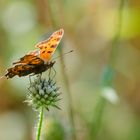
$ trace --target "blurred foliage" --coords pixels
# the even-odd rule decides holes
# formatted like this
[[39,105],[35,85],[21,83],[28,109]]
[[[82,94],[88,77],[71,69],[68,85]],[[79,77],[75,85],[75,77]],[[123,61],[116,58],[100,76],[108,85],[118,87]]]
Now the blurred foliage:
[[[55,69],[57,73],[56,78],[62,90],[62,99],[60,102],[61,111],[54,109],[46,113],[46,116],[59,121],[51,131],[56,131],[61,132],[55,137],[63,136],[65,132],[65,139],[70,139],[72,134],[72,126],[69,117],[70,108],[72,108],[74,128],[77,140],[93,140],[93,138],[97,140],[140,140],[140,135],[139,131],[140,127],[140,45],[140,0],[124,0],[121,23],[122,23],[119,37],[115,46],[113,43],[117,30],[119,21],[118,20],[119,7],[122,0],[77,0],[79,1],[71,0],[27,0],[16,0],[12,1],[2,0],[0,2],[0,75],[4,74],[6,68],[11,66],[12,62],[18,59],[28,52],[34,49],[35,44],[42,38],[47,38],[50,33],[60,28],[64,28],[65,32],[62,45],[59,46],[54,56],[54,58],[59,55],[60,51],[65,52],[70,50],[74,50],[74,52],[57,59],[56,62]],[[36,113],[34,112],[23,102],[25,99],[29,82],[28,77],[20,78],[16,77],[10,80],[0,79],[0,140],[28,140],[33,140],[33,131]],[[114,46],[113,57],[111,57],[112,49]],[[49,128],[46,128],[46,132],[48,132]],[[46,73],[42,74],[45,78]],[[69,91],[70,96],[67,95]],[[64,127],[65,131],[63,132]]]
[[44,125],[44,132],[43,130],[44,133],[43,134],[44,140],[56,140],[54,139],[60,140],[64,140],[64,129],[59,121],[58,121],[54,119],[46,119]]

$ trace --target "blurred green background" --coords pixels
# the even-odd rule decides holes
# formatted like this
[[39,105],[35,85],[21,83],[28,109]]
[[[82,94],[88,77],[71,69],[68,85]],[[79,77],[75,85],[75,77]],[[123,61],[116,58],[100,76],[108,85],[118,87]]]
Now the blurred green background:
[[[57,83],[61,88],[62,93],[61,95],[62,99],[59,103],[60,111],[52,107],[49,112],[46,111],[42,132],[42,140],[129,140],[140,140],[140,0],[51,0],[0,0],[0,76],[4,74],[6,68],[10,67],[13,62],[23,56],[28,52],[34,49],[35,44],[43,38],[47,38],[53,31],[63,28],[65,32],[62,43],[57,49],[53,57],[60,55],[63,52],[67,52],[74,49],[74,52],[56,59],[55,69],[57,73],[56,78]],[[31,109],[25,102],[29,84],[29,77],[15,78],[7,80],[3,79],[0,80],[0,140],[31,140],[35,139],[35,134],[36,122],[39,114]],[[47,75],[46,71],[43,76]]]

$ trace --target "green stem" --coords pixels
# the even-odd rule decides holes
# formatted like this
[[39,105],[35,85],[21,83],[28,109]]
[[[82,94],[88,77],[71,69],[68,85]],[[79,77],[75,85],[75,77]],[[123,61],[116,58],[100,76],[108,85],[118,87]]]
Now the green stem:
[[40,140],[41,130],[42,126],[43,116],[44,113],[43,106],[40,111],[39,117],[39,121],[38,125],[37,132],[36,140]]
[[[69,117],[72,128],[72,139],[75,140],[76,140],[76,136],[75,129],[76,131],[74,120],[74,113],[72,99],[70,87],[68,77],[67,75],[64,66],[65,68],[64,64],[65,65],[64,59],[65,58],[61,57],[60,57],[61,65],[63,76],[64,81],[66,88],[68,95],[67,93],[68,99],[68,109]],[[52,22],[52,27],[55,28],[57,27],[56,21],[54,17],[53,12],[51,8],[51,0],[48,0],[49,10],[50,15]],[[61,56],[63,56],[62,54],[62,50],[59,49],[59,53],[61,53]],[[60,47],[61,43],[59,46],[59,48],[63,48],[62,47],[62,46]],[[62,16],[62,13],[61,14]]]
[[125,0],[120,0],[120,3],[118,9],[118,23],[116,29],[116,33],[113,39],[112,40],[112,48],[109,60],[109,64],[112,65],[114,64],[114,59],[116,58],[117,52],[118,47],[121,36],[122,27],[123,19],[123,12],[124,8]]
[[52,11],[51,4],[52,1],[48,0],[47,1],[48,7],[48,11],[49,13],[52,26],[52,28],[55,28],[56,26],[56,22]]
[[[111,46],[111,51],[108,63],[106,69],[103,74],[102,81],[102,85],[100,86],[112,86],[112,84],[114,76],[114,72],[112,68],[113,64],[115,63],[115,59],[117,54],[117,51],[121,36],[122,25],[123,19],[123,12],[124,8],[125,0],[120,0],[120,3],[118,9],[118,24],[117,24],[115,36],[113,37]],[[95,117],[94,118],[94,126],[93,126],[91,131],[92,133],[92,139],[96,139],[101,127],[103,115],[106,105],[107,102],[101,95],[100,100],[97,105],[94,112]]]
[[92,140],[93,138],[95,140],[100,130],[100,127],[102,123],[102,117],[103,119],[102,115],[103,116],[106,104],[106,100],[102,97],[100,97],[100,98],[96,106],[95,105],[94,116],[94,125],[92,125],[92,129],[90,133],[91,133]]
[[72,126],[72,139],[74,140],[78,139],[76,137],[75,129],[76,130],[75,124],[74,121],[74,113],[72,99],[70,87],[67,75],[64,66],[65,68],[65,63],[63,57],[62,53],[63,54],[62,50],[61,52],[60,52],[62,57],[60,57],[61,65],[63,76],[64,81],[66,88],[68,95],[67,93],[68,99],[68,108],[69,114],[70,122]]

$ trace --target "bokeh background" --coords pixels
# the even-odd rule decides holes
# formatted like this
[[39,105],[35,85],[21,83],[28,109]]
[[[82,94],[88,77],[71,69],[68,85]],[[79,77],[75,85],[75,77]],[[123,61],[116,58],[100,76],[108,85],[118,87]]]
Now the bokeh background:
[[[54,31],[61,28],[65,29],[65,34],[61,43],[55,53],[54,58],[59,55],[63,56],[56,59],[55,69],[57,73],[55,79],[62,92],[61,96],[62,100],[58,103],[61,110],[53,108],[46,112],[43,124],[42,135],[42,139],[47,140],[140,140],[140,0],[51,0],[0,0],[0,73],[1,77],[5,73],[5,69],[11,66],[12,62],[18,59],[34,48],[35,44],[39,41],[48,37]],[[4,79],[0,79],[0,140],[35,140],[35,130],[37,125],[38,113],[25,103],[29,85],[29,77],[20,78],[16,77],[8,80]],[[71,50],[75,51],[66,55],[62,54]],[[42,75],[45,77],[47,72]]]

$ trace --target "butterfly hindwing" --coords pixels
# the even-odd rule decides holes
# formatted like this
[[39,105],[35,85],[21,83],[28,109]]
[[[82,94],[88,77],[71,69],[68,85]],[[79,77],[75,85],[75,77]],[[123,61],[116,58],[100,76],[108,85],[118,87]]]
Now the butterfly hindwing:
[[38,74],[43,72],[47,70],[52,67],[53,67],[54,64],[55,62],[56,61],[52,62],[51,60],[51,62],[44,64],[46,63],[40,63],[39,65],[33,64],[28,64],[20,63],[16,65],[15,65],[12,67],[8,69],[7,68],[7,73],[4,75],[8,78],[11,78],[17,75],[19,76],[19,77],[28,75],[32,73],[33,74]]
[[25,55],[24,57],[20,58],[20,60],[14,63],[13,62],[14,66],[8,69],[7,68],[7,73],[4,75],[8,78],[11,78],[15,76],[16,75],[20,76],[18,77],[29,75],[27,74],[34,73],[36,69],[36,68],[41,67],[39,66],[44,65],[44,61],[38,57],[37,56],[29,55]]
[[44,63],[43,60],[36,56],[32,55],[25,55],[24,57],[20,58],[20,60],[16,62],[12,63],[15,64],[23,63],[26,64],[37,64]]

